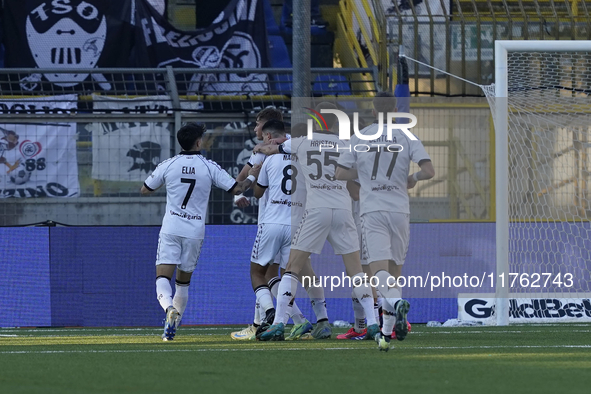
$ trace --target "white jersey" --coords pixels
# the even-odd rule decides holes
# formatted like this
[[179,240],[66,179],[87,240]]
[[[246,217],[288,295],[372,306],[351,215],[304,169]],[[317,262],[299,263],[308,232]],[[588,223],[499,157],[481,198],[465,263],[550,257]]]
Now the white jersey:
[[[261,153],[255,153],[253,152],[247,163],[251,167],[258,165],[262,165],[267,157],[267,156]],[[259,199],[258,208],[258,218],[257,222],[260,223],[267,205],[268,197],[267,192]],[[289,134],[285,134],[289,141],[290,137],[291,138]]]
[[338,138],[335,134],[323,132],[315,132],[312,140],[303,137],[286,141],[282,148],[285,152],[288,149],[297,156],[306,184],[307,195],[306,204],[306,209],[323,208],[331,208],[351,210],[351,200],[346,185],[346,181],[335,180],[335,173],[340,152],[345,150],[346,144]]
[[[380,211],[396,212],[410,214],[409,199],[407,189],[407,181],[411,161],[418,163],[424,160],[431,160],[420,140],[410,140],[407,135],[397,129],[392,131],[392,139],[387,141],[386,128],[385,124],[380,138],[368,141],[362,140],[355,136],[351,137],[351,146],[360,145],[364,148],[358,148],[359,152],[354,149],[341,153],[338,165],[348,169],[356,166],[359,176],[359,181],[361,186],[360,195],[361,215],[369,212]],[[362,129],[361,134],[375,135],[379,124],[374,124]],[[366,146],[370,147],[369,151],[365,152]]]
[[285,154],[278,154],[269,157],[265,160],[261,169],[257,182],[259,186],[268,189],[264,192],[267,196],[267,205],[263,215],[259,214],[259,223],[271,223],[276,224],[291,225],[291,209],[294,204],[304,205],[300,202],[292,199],[292,192],[298,187],[297,183],[293,179],[294,172],[293,171],[291,155]]
[[166,184],[167,201],[165,213],[162,224],[161,233],[176,235],[181,237],[203,239],[205,230],[204,222],[211,189],[212,185],[227,191],[233,190],[237,182],[214,161],[208,160],[197,152],[182,152],[177,155],[160,163],[149,177],[144,182],[145,187],[150,190],[154,190]]
[[[261,153],[255,153],[253,152],[250,158],[247,163],[250,167],[254,167],[256,165],[262,165],[267,157],[267,156]],[[264,215],[264,212],[266,208],[268,197],[266,193],[258,200],[258,216],[257,223],[261,223],[261,219]]]
[[294,155],[290,155],[292,159],[292,177],[295,176],[296,183],[292,183],[292,203],[291,215],[292,219],[292,226],[298,226],[304,214],[306,206],[307,192],[305,179],[298,158]]

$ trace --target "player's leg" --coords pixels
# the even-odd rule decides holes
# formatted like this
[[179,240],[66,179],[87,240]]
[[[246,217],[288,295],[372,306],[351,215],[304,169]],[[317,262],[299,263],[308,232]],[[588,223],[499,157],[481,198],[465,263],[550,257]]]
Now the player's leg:
[[171,281],[174,271],[181,260],[181,237],[161,233],[159,237],[156,264],[156,286],[157,298],[161,306],[166,313],[166,317],[162,339],[165,341],[173,340],[176,330],[176,322],[179,315],[173,305]]
[[180,326],[180,322],[183,316],[188,302],[189,296],[189,290],[192,272],[186,272],[178,268],[176,272],[175,287],[175,293],[173,299],[173,305],[175,309],[179,312],[179,319],[177,327]]
[[[379,317],[380,313],[379,310],[382,296],[379,296],[375,287],[371,286],[372,293],[374,302],[374,316],[379,326],[381,326]],[[373,272],[367,261],[361,253],[361,262],[363,273],[369,278],[373,277]]]
[[391,227],[393,224],[388,216],[388,212],[370,212],[362,216],[362,227],[365,243],[363,248],[371,269],[378,281],[378,293],[384,298],[382,306],[383,318],[383,322],[381,334],[375,338],[378,343],[379,350],[388,351],[392,332],[395,323],[396,309],[397,304],[401,297],[401,291],[396,282],[396,277],[391,274],[390,270],[389,261],[394,260],[392,244],[392,236]]
[[273,304],[273,298],[268,285],[268,281],[266,277],[268,268],[272,263],[279,249],[278,235],[276,234],[277,227],[271,224],[260,224],[258,230],[251,256],[251,264],[250,269],[252,286],[256,296],[256,302],[260,305],[261,315],[261,323],[257,330],[257,332],[266,330],[274,320],[276,311]]
[[367,321],[367,335],[371,340],[379,329],[374,314],[374,307],[373,294],[367,278],[364,275],[361,265],[359,239],[352,215],[350,211],[342,209],[334,209],[332,225],[328,238],[336,254],[342,255],[347,275],[351,277],[353,287],[352,298],[356,298],[359,302],[364,310]]
[[275,320],[271,328],[257,337],[262,340],[268,340],[283,339],[283,334],[285,322],[285,312],[289,304],[295,296],[298,286],[299,279],[298,275],[307,262],[311,253],[320,253],[329,231],[332,218],[330,210],[322,209],[307,210],[295,233],[292,238],[291,247],[288,262],[285,273],[282,277],[278,288],[277,305]]
[[189,297],[189,288],[192,275],[197,265],[203,243],[203,239],[185,238],[179,237],[181,247],[180,256],[180,263],[177,267],[175,285],[175,293],[172,302],[173,309],[167,316],[167,324],[172,327],[172,317],[169,317],[169,314],[173,315],[176,310],[176,316],[174,320],[174,329],[175,333],[179,326],[186,309]]
[[[297,340],[303,335],[311,331],[313,328],[312,324],[304,317],[296,302],[294,297],[289,305],[288,303],[287,312],[288,316],[292,318],[294,325],[291,330],[289,336],[284,339],[288,340]],[[283,276],[288,263],[291,250],[291,226],[286,226],[283,228],[284,232],[284,243],[276,260],[280,262],[279,268],[281,272],[281,276]],[[271,289],[276,298],[280,281],[281,280],[277,277],[270,280],[274,281],[274,285]]]
[[[407,214],[388,212],[387,215],[391,232],[391,252],[392,258],[389,262],[389,272],[396,278],[400,278],[403,265],[405,261],[409,243],[410,231],[409,215]],[[402,289],[400,289],[400,296],[401,298],[395,306],[395,319],[394,332],[397,340],[404,340],[409,330],[409,326],[407,316],[410,306],[409,302],[402,298]]]

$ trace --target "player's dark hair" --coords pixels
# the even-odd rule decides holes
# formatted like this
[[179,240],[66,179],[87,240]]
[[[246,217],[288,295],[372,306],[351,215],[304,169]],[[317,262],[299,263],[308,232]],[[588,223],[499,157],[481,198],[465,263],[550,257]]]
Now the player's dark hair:
[[321,114],[325,120],[326,124],[330,131],[330,129],[332,129],[335,124],[338,120],[337,116],[333,114],[323,113],[320,111],[323,109],[338,109],[338,108],[335,104],[328,102],[322,102],[317,105],[316,104],[315,110]]
[[[357,126],[359,131],[360,131],[366,127],[367,127],[367,123],[362,118],[358,118],[358,121]],[[354,126],[353,121],[351,124],[350,135],[353,136],[354,134]]]
[[271,133],[272,137],[275,138],[286,135],[285,134],[285,126],[283,122],[278,120],[268,120],[262,127],[262,132],[265,133]]
[[282,112],[278,109],[274,107],[267,107],[260,111],[257,115],[256,119],[257,121],[262,120],[268,121],[273,120],[283,121],[283,117]]
[[203,135],[206,131],[206,127],[204,124],[194,123],[189,123],[179,129],[177,133],[177,139],[184,152],[185,151],[191,151],[194,146],[196,141],[202,138]]
[[396,99],[392,93],[384,91],[377,93],[373,100],[373,107],[378,113],[383,112],[381,113],[393,112],[396,107]]
[[291,134],[292,138],[296,138],[300,137],[308,135],[307,134],[307,125],[304,123],[299,123],[291,127]]

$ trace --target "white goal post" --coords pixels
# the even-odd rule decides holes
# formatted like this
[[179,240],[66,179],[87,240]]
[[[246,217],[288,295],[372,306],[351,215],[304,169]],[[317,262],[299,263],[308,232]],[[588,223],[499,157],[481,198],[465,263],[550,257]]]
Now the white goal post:
[[[588,226],[591,208],[588,178],[589,172],[591,108],[591,41],[509,41],[497,40],[495,44],[495,88],[487,93],[495,121],[496,221],[496,325],[509,325],[510,291],[529,297],[536,292],[541,298],[562,293],[568,300],[590,292],[590,259],[591,231]],[[516,274],[518,281],[524,276],[549,274],[554,282],[552,286],[536,287],[522,281],[519,289],[510,288],[509,273]],[[555,281],[561,282],[565,274],[572,274],[573,286],[560,285]],[[574,306],[565,312],[569,316],[578,308]],[[502,281],[499,276],[504,274],[506,279]]]

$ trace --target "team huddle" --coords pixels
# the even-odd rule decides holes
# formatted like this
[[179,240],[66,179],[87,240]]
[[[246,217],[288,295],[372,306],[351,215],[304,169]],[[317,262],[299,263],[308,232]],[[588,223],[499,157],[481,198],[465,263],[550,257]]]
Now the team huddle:
[[[411,327],[406,318],[411,304],[402,298],[401,289],[387,279],[400,276],[409,243],[409,205],[407,189],[414,187],[418,181],[432,178],[434,174],[432,163],[421,142],[396,129],[386,134],[386,125],[377,122],[359,131],[363,136],[371,136],[371,141],[353,134],[350,140],[339,140],[337,116],[324,114],[324,127],[316,126],[311,136],[306,134],[306,125],[295,125],[287,135],[281,112],[273,108],[266,108],[258,114],[255,130],[262,143],[256,146],[248,163],[235,180],[215,163],[202,157],[199,153],[205,126],[190,123],[178,131],[177,137],[183,150],[180,154],[161,163],[145,181],[142,191],[145,195],[166,184],[167,204],[158,244],[156,286],[158,301],[167,314],[162,340],[173,340],[187,304],[190,278],[196,266],[204,237],[204,218],[212,185],[234,194],[237,207],[245,207],[249,200],[240,194],[251,187],[259,201],[258,228],[250,259],[251,282],[256,298],[253,324],[230,335],[237,340],[271,340],[326,339],[332,336],[323,289],[312,267],[310,254],[320,254],[327,239],[337,255],[341,255],[347,276],[351,278],[355,326],[336,339],[376,340],[380,351],[389,351],[391,338],[403,340]],[[311,324],[298,307],[295,298],[302,277],[316,278],[314,282],[303,281],[316,318],[316,326]],[[390,93],[379,93],[373,101],[375,115],[396,111],[396,102]],[[324,102],[316,105],[316,111],[338,109],[333,103]],[[365,279],[369,275],[379,279],[378,287],[372,287]],[[409,176],[410,161],[417,163],[421,170]],[[350,149],[360,142],[373,148],[366,150]],[[285,326],[291,318],[294,326],[286,336]],[[170,281],[176,267],[174,298]],[[396,144],[397,149],[384,148]]]

